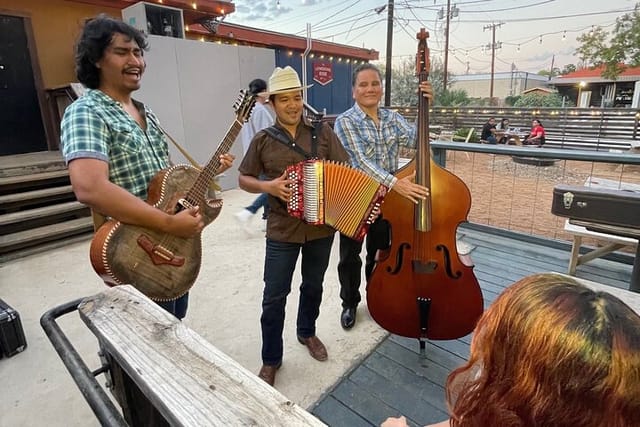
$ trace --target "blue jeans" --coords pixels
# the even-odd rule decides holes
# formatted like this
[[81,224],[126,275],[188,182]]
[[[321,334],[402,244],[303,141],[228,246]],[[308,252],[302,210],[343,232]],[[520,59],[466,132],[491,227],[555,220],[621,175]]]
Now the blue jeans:
[[265,365],[277,365],[282,361],[283,353],[283,341],[282,334],[284,325],[286,300],[291,290],[291,285],[298,256],[302,251],[302,262],[301,267],[302,281],[298,306],[296,334],[304,338],[314,336],[316,332],[315,323],[318,316],[322,298],[324,274],[327,268],[334,235],[325,238],[308,241],[304,244],[283,242],[266,239],[266,249],[264,271],[264,285],[261,320],[262,336],[262,360]]
[[262,193],[253,201],[251,205],[245,208],[247,210],[254,214],[262,207],[263,209],[263,214],[262,219],[267,219],[269,206],[268,205],[268,196],[266,193]]
[[170,301],[156,302],[158,305],[176,317],[181,320],[186,316],[188,305],[188,300],[189,294],[187,293],[180,298]]

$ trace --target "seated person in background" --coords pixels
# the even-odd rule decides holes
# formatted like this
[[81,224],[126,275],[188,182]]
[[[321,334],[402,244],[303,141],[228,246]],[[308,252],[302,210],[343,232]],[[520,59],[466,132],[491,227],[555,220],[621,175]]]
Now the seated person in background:
[[509,127],[509,119],[505,118],[504,118],[497,124],[496,129],[497,131],[501,131],[499,133],[498,144],[507,144],[508,142],[508,136],[504,134],[508,131]]
[[524,145],[535,145],[542,146],[545,142],[545,130],[541,123],[537,118],[532,121],[532,128],[529,135],[525,139],[523,142]]
[[482,141],[486,141],[491,144],[496,144],[497,140],[495,135],[496,131],[496,125],[495,118],[491,117],[484,125],[482,129],[481,138]]
[[[594,291],[565,276],[549,273],[526,277],[505,290],[484,313],[474,331],[468,362],[450,373],[446,385],[447,402],[452,418],[432,427],[497,426],[522,426],[587,427],[610,426],[623,427],[640,426],[640,316],[618,298],[608,293]],[[388,418],[381,427],[407,426],[405,418]]]

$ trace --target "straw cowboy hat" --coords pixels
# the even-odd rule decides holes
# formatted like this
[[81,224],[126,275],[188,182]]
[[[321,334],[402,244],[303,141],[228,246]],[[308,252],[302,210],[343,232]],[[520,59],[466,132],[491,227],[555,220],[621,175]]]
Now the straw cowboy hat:
[[277,67],[276,68],[269,79],[267,91],[263,94],[267,96],[302,90],[314,85],[310,85],[302,86],[297,72],[290,66],[286,66],[285,68]]

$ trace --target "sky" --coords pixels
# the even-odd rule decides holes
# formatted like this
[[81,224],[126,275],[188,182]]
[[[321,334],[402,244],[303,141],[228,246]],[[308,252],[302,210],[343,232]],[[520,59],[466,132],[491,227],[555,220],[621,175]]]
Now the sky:
[[[609,31],[613,30],[616,18],[632,10],[638,0],[450,0],[449,46],[448,69],[456,75],[491,73],[492,34],[495,27],[495,72],[526,71],[535,73],[557,67],[561,69],[568,64],[578,64],[580,59],[573,54],[579,45],[576,39],[580,34],[589,32],[594,25]],[[386,60],[387,40],[388,0],[235,0],[236,12],[227,17],[226,22],[302,36],[307,35],[307,24],[311,24],[311,38],[378,50],[382,62]],[[447,0],[394,0],[394,24],[392,54],[394,65],[406,58],[414,59],[417,47],[416,33],[423,27],[430,33],[428,42],[432,60],[437,57],[442,61],[444,57],[446,19],[439,19],[439,11],[446,17]]]

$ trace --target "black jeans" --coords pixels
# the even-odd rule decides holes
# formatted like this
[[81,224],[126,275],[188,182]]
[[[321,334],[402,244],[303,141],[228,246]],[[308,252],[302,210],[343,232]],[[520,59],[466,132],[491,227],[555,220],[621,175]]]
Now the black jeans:
[[[338,274],[340,285],[340,295],[342,302],[342,307],[346,308],[350,307],[355,308],[361,300],[359,289],[361,281],[361,273],[362,261],[360,255],[363,243],[350,238],[340,233],[340,257],[338,265]],[[380,215],[370,227],[366,240],[365,273],[365,277],[368,282],[375,266],[375,257],[378,249],[386,248],[388,243],[388,231],[386,222]]]

